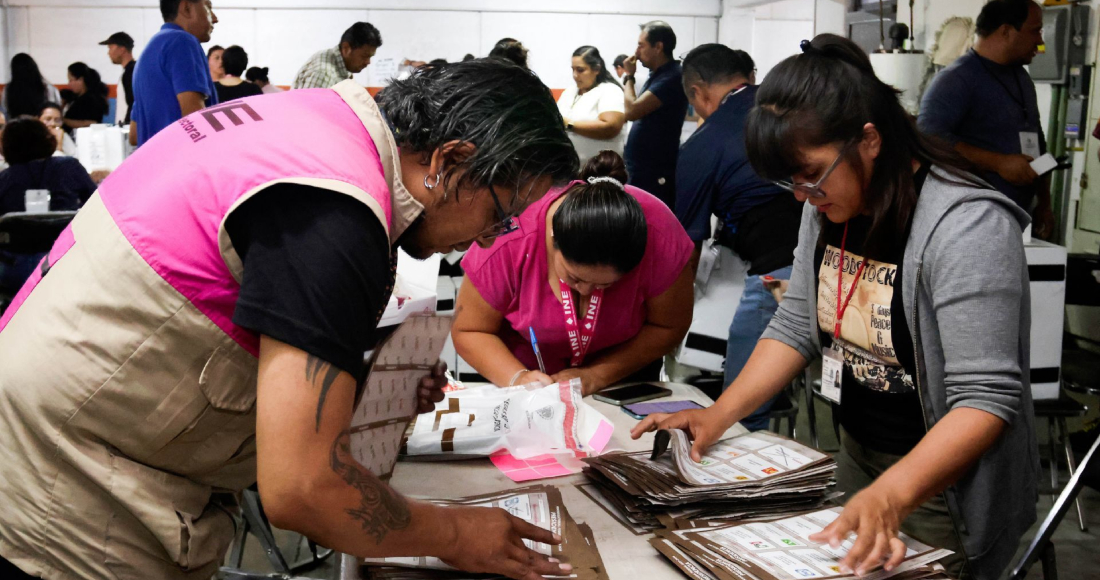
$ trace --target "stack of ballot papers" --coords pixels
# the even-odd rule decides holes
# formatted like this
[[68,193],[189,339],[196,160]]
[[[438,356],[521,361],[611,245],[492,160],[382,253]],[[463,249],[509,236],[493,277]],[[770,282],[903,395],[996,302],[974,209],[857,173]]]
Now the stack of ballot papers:
[[750,433],[719,441],[710,448],[698,464],[690,458],[691,441],[683,430],[658,431],[653,454],[643,452],[611,454],[583,459],[590,483],[577,487],[635,534],[640,535],[662,529],[691,529],[812,510],[823,506],[834,482],[835,461],[825,454],[787,438],[767,432]]
[[[693,530],[665,530],[649,542],[692,580],[763,580],[856,579],[855,575],[842,573],[840,563],[853,544],[850,539],[837,548],[811,542],[807,537],[820,531],[838,517],[842,508],[837,507],[764,522],[745,523]],[[952,554],[949,550],[932,548],[903,534],[898,535],[907,548],[904,562],[890,572],[880,567],[863,576],[859,580],[945,580],[949,578],[936,561]]]
[[[592,531],[587,525],[577,523],[567,511],[558,490],[550,486],[531,486],[496,493],[469,497],[455,500],[425,500],[443,506],[474,506],[504,509],[514,516],[562,536],[562,544],[556,546],[524,540],[528,548],[573,566],[571,573],[547,578],[567,578],[581,580],[609,580]],[[492,579],[498,576],[457,571],[437,558],[427,557],[365,559],[365,569],[368,578],[375,580],[437,580]]]

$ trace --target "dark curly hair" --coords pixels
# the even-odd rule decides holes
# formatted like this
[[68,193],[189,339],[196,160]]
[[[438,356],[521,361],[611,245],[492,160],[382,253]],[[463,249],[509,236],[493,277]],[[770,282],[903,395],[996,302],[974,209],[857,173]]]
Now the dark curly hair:
[[0,150],[9,164],[13,166],[51,157],[56,148],[57,144],[53,135],[44,123],[33,117],[21,117],[7,123],[0,135]]
[[392,127],[398,147],[412,151],[429,154],[449,141],[466,141],[476,146],[475,153],[446,171],[442,181],[445,188],[450,188],[452,180],[462,171],[457,183],[457,189],[508,188],[511,195],[496,193],[506,207],[514,207],[526,201],[527,186],[543,176],[549,176],[559,185],[577,174],[578,158],[564,128],[564,123],[549,89],[533,74],[515,65],[491,58],[442,65],[425,65],[404,80],[395,80],[378,95],[377,101]]

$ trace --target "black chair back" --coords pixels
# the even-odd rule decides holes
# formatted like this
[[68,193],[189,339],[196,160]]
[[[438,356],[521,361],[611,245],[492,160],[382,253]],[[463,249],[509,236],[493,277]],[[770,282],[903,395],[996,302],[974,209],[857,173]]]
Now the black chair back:
[[0,251],[6,251],[15,254],[38,254],[50,251],[59,234],[70,224],[77,211],[52,211],[43,213],[12,212],[0,216]]

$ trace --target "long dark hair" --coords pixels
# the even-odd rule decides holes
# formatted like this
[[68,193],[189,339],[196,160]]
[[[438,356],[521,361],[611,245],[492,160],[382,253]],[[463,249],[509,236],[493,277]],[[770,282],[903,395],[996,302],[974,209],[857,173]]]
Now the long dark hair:
[[83,79],[86,89],[86,93],[102,98],[106,105],[108,94],[108,88],[102,81],[100,74],[94,69],[82,62],[76,62],[68,66],[68,72],[75,78]]
[[640,203],[619,184],[606,181],[586,182],[590,178],[610,177],[624,184],[627,176],[623,158],[613,151],[604,150],[588,161],[580,175],[585,182],[571,187],[564,195],[564,199],[552,219],[554,245],[569,262],[591,266],[611,266],[622,276],[634,269],[643,259],[647,243],[647,225]]
[[604,60],[596,47],[587,45],[577,48],[572,55],[574,57],[579,57],[591,68],[598,71],[594,87],[602,83],[609,82],[621,87],[619,83],[607,68]]
[[11,82],[6,86],[8,108],[7,115],[11,120],[23,115],[33,115],[41,104],[48,99],[46,83],[37,64],[31,56],[25,53],[20,53],[13,56],[11,60],[11,69],[12,73]]
[[427,155],[449,141],[468,141],[476,146],[476,153],[447,171],[443,177],[443,187],[450,189],[452,178],[461,173],[456,187],[475,189],[494,186],[506,188],[507,192],[496,191],[506,207],[515,207],[520,199],[524,204],[533,181],[547,175],[557,183],[564,183],[577,173],[578,159],[550,90],[532,73],[513,64],[495,59],[478,59],[470,61],[420,67],[408,78],[394,81],[378,94],[377,101],[392,127],[397,146]]
[[[969,172],[972,167],[944,143],[920,133],[912,116],[898,102],[899,91],[878,79],[866,54],[854,42],[833,34],[822,34],[802,44],[803,53],[786,59],[769,72],[756,94],[756,105],[748,115],[745,137],[749,160],[758,174],[770,180],[788,179],[803,169],[802,150],[834,143],[853,143],[862,139],[864,125],[871,122],[881,135],[881,151],[875,160],[869,187],[864,197],[864,208],[870,211],[872,222],[866,242],[871,247],[886,247],[903,242],[917,201],[912,162],[938,167],[960,182],[974,186],[983,187]],[[862,171],[857,147],[848,147],[846,157],[858,173]]]

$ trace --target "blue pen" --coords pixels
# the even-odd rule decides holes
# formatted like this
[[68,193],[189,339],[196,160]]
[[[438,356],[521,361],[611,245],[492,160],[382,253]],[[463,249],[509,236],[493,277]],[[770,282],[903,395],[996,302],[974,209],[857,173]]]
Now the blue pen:
[[538,362],[540,371],[545,375],[546,371],[539,347],[537,341],[536,336],[534,332],[533,327],[529,326],[529,330],[532,346]]

